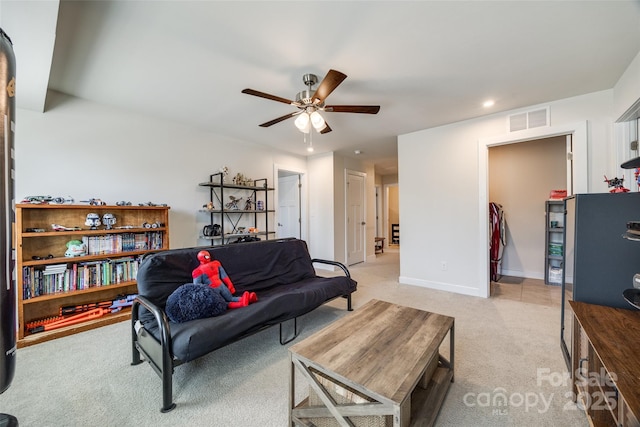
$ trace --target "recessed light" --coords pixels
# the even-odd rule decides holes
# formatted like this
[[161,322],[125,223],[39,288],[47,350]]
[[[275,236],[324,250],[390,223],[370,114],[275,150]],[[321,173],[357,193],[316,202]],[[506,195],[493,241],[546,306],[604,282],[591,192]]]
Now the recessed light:
[[314,151],[313,146],[312,148],[311,146],[307,148],[308,153],[309,152],[313,152]]
[[357,156],[358,155],[362,154],[362,151],[360,150],[354,150],[354,152]]
[[483,103],[483,107],[487,108],[491,107],[495,104],[494,100],[488,100]]

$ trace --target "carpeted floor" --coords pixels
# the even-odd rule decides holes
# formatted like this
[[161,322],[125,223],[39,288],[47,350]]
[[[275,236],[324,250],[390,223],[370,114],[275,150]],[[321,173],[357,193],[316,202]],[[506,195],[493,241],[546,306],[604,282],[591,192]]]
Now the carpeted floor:
[[[171,413],[161,414],[161,380],[147,364],[130,366],[131,351],[129,324],[125,322],[18,350],[15,378],[11,387],[0,398],[0,411],[17,417],[21,426],[241,426],[278,427],[287,426],[290,366],[287,347],[278,343],[278,328],[271,328],[188,364],[176,368],[174,376],[174,400],[178,406]],[[385,250],[375,261],[351,267],[352,276],[360,283],[354,297],[355,309],[374,298],[453,316],[456,320],[455,377],[436,422],[437,426],[588,426],[587,418],[571,401],[570,380],[565,380],[566,368],[559,348],[559,307],[539,301],[528,302],[512,297],[478,298],[398,284],[398,252]],[[346,314],[344,300],[336,300],[301,318],[302,337],[307,336]],[[309,390],[301,384],[295,391],[297,399],[302,399]],[[441,351],[448,351],[446,339]]]

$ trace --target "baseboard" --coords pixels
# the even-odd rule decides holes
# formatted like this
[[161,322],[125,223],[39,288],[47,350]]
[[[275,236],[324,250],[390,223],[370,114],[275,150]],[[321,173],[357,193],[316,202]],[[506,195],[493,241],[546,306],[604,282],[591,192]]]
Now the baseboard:
[[467,295],[481,297],[485,297],[486,290],[483,290],[468,286],[457,285],[446,283],[436,282],[402,276],[399,276],[399,283],[422,287],[432,289]]

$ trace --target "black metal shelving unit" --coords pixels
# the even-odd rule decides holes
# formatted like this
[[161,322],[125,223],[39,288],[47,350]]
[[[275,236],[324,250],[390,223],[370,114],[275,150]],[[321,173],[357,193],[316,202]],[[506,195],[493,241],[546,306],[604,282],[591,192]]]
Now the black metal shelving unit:
[[[210,175],[210,181],[198,185],[210,188],[210,200],[214,209],[204,209],[200,211],[209,214],[209,226],[220,225],[220,235],[200,235],[200,239],[211,240],[212,245],[224,245],[249,236],[256,237],[267,240],[275,235],[275,231],[269,229],[269,215],[275,213],[275,209],[269,209],[269,193],[275,189],[270,187],[266,178],[254,180],[252,186],[225,183],[223,172]],[[227,207],[229,203],[225,197],[231,196],[232,192],[236,194],[241,194],[252,199],[253,203],[247,210],[243,205],[236,208]],[[258,232],[251,232],[240,230],[241,219],[251,217],[250,223],[253,227],[258,228]],[[258,210],[258,203],[262,204],[262,208]]]

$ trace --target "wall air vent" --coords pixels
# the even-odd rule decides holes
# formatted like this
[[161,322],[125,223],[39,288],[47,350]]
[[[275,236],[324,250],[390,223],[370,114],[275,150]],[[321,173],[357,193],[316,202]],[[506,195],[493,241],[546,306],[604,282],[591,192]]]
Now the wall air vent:
[[546,108],[515,114],[508,116],[508,122],[507,124],[509,132],[513,132],[528,129],[546,126],[549,126],[549,107]]

